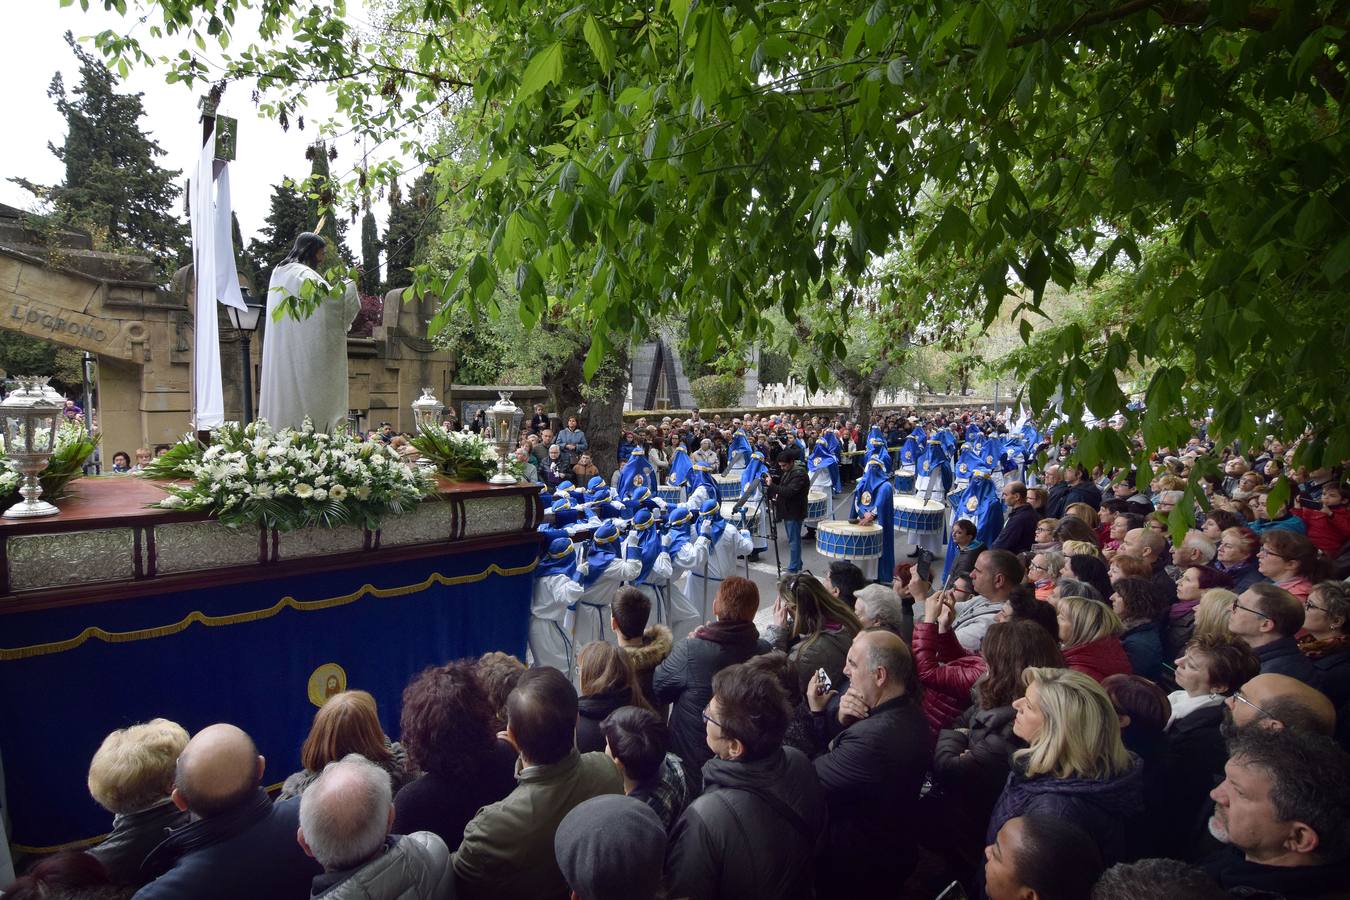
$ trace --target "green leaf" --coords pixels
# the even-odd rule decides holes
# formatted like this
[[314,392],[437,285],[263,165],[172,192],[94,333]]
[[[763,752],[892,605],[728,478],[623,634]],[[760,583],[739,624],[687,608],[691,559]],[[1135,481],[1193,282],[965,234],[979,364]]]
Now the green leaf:
[[711,106],[719,99],[732,73],[732,47],[720,7],[700,7],[698,13],[701,18],[697,42],[694,49],[693,72],[694,89],[706,106]]
[[612,37],[607,27],[599,21],[591,14],[586,20],[583,27],[583,34],[591,50],[605,75],[609,75],[613,66],[615,57],[615,45]]
[[590,382],[604,360],[607,348],[600,334],[597,334],[593,339],[583,364],[583,377],[585,381]]
[[556,158],[564,158],[570,155],[570,150],[565,145],[558,143],[553,143],[545,146],[541,148],[543,151]]
[[887,64],[887,77],[890,82],[898,86],[903,84],[904,79],[908,64],[907,60],[903,57],[895,57]]
[[561,42],[556,42],[533,56],[527,66],[521,80],[521,84],[514,98],[518,104],[551,84],[555,84],[560,80],[563,70],[563,48]]
[[1333,285],[1341,280],[1350,270],[1350,235],[1346,235],[1332,250],[1327,253],[1322,265],[1322,270],[1328,282]]

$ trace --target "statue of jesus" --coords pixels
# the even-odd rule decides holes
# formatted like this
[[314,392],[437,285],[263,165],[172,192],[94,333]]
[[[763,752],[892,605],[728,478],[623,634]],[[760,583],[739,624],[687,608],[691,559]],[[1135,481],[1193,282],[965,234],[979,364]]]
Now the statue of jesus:
[[[262,364],[259,415],[275,429],[290,427],[299,429],[307,416],[317,432],[331,432],[346,419],[348,411],[348,367],[346,335],[361,306],[355,284],[349,280],[338,297],[319,273],[328,249],[324,238],[308,231],[299,235],[290,254],[275,268],[269,284]],[[289,298],[300,298],[304,283],[312,281],[322,300],[309,316],[298,319],[286,313],[275,319],[272,313]]]

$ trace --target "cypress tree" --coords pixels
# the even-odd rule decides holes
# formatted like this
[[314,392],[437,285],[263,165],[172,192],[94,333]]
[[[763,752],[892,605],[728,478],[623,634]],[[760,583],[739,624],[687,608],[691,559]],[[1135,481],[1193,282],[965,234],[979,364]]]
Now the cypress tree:
[[360,286],[361,293],[377,296],[380,292],[380,255],[382,247],[378,231],[377,220],[368,206],[362,220],[362,259],[363,273]]
[[176,182],[182,171],[164,169],[155,161],[167,153],[140,129],[138,122],[144,113],[141,94],[117,94],[117,79],[103,63],[82,49],[68,31],[64,38],[80,62],[80,84],[69,94],[59,72],[52,79],[48,93],[67,122],[68,134],[62,147],[48,146],[65,165],[65,182],[56,186],[37,186],[20,179],[13,180],[50,201],[57,224],[89,231],[100,249],[134,251],[150,256],[166,274],[180,261],[187,261],[188,228],[175,206],[182,189]]

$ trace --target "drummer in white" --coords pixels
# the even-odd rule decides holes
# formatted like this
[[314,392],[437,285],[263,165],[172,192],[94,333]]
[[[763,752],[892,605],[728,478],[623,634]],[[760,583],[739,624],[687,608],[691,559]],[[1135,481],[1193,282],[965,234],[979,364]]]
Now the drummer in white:
[[707,538],[709,543],[706,561],[702,571],[696,569],[690,572],[689,584],[691,599],[705,622],[711,621],[711,601],[715,596],[719,583],[725,578],[735,574],[737,557],[749,554],[753,549],[753,541],[748,531],[738,530],[720,516],[720,503],[714,499],[704,501],[699,518],[699,533],[701,538]]
[[535,570],[528,637],[529,658],[535,666],[549,666],[557,669],[573,680],[576,673],[573,631],[576,610],[584,589],[578,580],[579,570],[576,553],[570,538],[563,536],[553,540]]

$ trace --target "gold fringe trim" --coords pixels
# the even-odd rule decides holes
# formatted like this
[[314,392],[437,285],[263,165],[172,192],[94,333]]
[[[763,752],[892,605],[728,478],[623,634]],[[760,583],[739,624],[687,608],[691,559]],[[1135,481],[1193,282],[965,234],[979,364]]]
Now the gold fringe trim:
[[290,596],[284,597],[271,607],[265,609],[221,616],[210,616],[198,611],[191,612],[181,620],[169,625],[124,632],[110,632],[98,627],[89,627],[76,636],[63,641],[0,650],[0,662],[18,660],[68,651],[77,648],[91,639],[97,639],[109,643],[124,643],[169,636],[182,632],[195,623],[212,628],[258,621],[273,617],[288,608],[303,612],[332,608],[351,604],[365,597],[388,598],[408,595],[422,591],[434,585],[453,586],[483,581],[493,574],[507,577],[531,573],[538,564],[537,560],[527,565],[513,568],[503,568],[493,563],[479,573],[452,577],[434,573],[421,583],[393,588],[376,588],[368,584],[349,594],[321,600],[300,601]]

